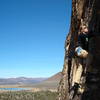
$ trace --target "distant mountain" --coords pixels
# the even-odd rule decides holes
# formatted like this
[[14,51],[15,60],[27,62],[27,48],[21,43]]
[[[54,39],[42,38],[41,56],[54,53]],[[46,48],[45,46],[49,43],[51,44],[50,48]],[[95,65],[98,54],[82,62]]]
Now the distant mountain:
[[53,81],[51,82],[56,81],[60,81],[60,80],[62,76],[61,72],[58,73],[52,76],[46,80],[44,81]]
[[24,77],[12,78],[5,78],[7,79],[3,78],[0,78],[0,85],[20,85],[25,87],[29,87],[38,88],[44,90],[53,89],[57,89],[57,88],[62,76],[61,72],[58,73],[54,75],[49,78],[28,78]]
[[23,77],[19,77],[17,78],[0,78],[0,85],[9,85],[13,84],[11,85],[20,84],[32,84],[39,83],[47,79],[48,78],[29,78]]
[[41,82],[34,85],[31,85],[36,88],[47,89],[57,89],[57,88],[62,76],[61,72],[58,73],[47,79]]

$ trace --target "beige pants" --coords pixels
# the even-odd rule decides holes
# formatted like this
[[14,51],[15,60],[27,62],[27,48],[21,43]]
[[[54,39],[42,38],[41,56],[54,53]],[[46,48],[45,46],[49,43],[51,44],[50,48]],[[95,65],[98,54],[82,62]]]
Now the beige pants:
[[80,83],[80,81],[82,74],[83,70],[83,66],[81,62],[80,63],[80,58],[79,61],[78,67],[74,73],[73,78],[73,83]]
[[74,71],[73,79],[73,83],[78,83],[79,85],[83,71],[85,71],[85,72],[91,68],[88,67],[92,67],[89,65],[91,65],[92,59],[92,55],[90,54],[89,53],[86,59],[84,59],[78,58],[78,63],[79,61],[78,68],[77,67]]

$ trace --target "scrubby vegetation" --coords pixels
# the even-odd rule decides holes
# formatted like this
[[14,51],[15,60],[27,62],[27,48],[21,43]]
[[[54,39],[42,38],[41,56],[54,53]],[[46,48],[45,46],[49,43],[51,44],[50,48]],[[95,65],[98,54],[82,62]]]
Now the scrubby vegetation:
[[57,93],[55,92],[46,91],[36,92],[22,91],[18,91],[14,92],[4,92],[0,93],[0,100],[56,100]]

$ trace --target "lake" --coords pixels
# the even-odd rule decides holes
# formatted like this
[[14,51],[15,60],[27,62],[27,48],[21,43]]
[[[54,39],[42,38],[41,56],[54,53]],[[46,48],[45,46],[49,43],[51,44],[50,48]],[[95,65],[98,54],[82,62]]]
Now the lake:
[[0,90],[4,90],[11,91],[16,91],[27,90],[31,90],[31,88],[0,88]]

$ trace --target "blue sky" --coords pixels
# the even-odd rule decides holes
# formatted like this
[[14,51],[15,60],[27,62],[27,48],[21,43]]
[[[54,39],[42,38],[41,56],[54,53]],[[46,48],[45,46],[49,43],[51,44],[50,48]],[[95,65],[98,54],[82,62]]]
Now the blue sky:
[[69,30],[70,20],[71,4],[71,0],[0,0],[0,77],[18,77],[22,76],[29,77],[49,77],[58,72],[62,70],[63,66],[64,56],[64,44],[66,36]]

